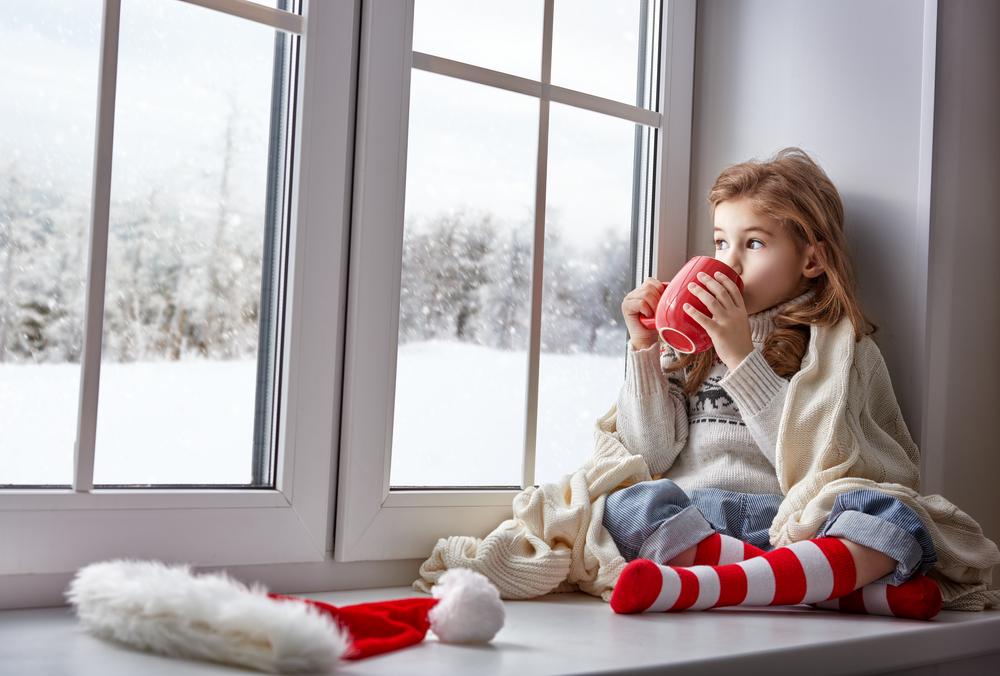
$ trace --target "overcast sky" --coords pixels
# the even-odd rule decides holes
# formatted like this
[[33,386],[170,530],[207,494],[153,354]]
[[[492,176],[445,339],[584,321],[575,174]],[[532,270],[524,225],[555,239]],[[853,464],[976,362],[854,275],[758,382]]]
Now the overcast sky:
[[[236,132],[239,144],[231,186],[246,207],[263,211],[273,30],[176,0],[123,0],[113,198],[133,197],[158,189],[182,198],[198,192],[217,196],[229,110],[239,110]],[[87,198],[91,189],[101,8],[101,0],[3,0],[0,16],[0,77],[5,89],[0,104],[0,172],[12,165],[33,181]],[[445,210],[489,211],[503,223],[532,221],[537,143],[538,103],[536,99],[415,70],[412,83],[406,217],[417,222]],[[556,224],[586,241],[610,227],[625,236],[630,226],[634,123],[553,103],[551,111],[548,187],[549,214]],[[542,0],[415,0],[414,49],[534,79],[540,77]],[[634,104],[640,0],[557,0],[554,19],[553,83]],[[225,35],[225,50],[218,48],[217,39]]]

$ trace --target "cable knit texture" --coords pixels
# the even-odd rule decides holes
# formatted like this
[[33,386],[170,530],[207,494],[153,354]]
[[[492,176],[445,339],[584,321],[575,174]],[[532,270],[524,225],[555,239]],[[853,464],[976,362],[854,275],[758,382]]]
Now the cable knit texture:
[[458,567],[470,568],[487,576],[505,599],[527,599],[553,592],[581,590],[608,601],[615,582],[626,563],[603,524],[603,512],[607,494],[620,485],[650,480],[650,474],[642,458],[629,452],[612,433],[614,429],[613,410],[597,421],[594,453],[582,467],[554,482],[526,488],[513,499],[513,517],[503,522],[484,538],[457,536],[439,538],[430,556],[420,567],[420,578],[413,583],[415,589],[427,592],[448,569]]
[[[1000,606],[1000,591],[990,589],[992,567],[1000,563],[1000,552],[974,519],[940,495],[919,495],[919,454],[900,412],[880,350],[869,336],[856,343],[851,322],[846,318],[833,327],[810,326],[810,342],[799,372],[781,386],[763,368],[762,361],[751,355],[726,378],[734,403],[749,413],[746,429],[759,445],[756,455],[766,458],[765,441],[773,443],[773,468],[779,493],[785,496],[769,532],[774,547],[811,538],[831,511],[837,495],[861,488],[883,491],[912,508],[927,526],[939,558],[928,574],[940,585],[945,609],[974,610]],[[439,539],[413,587],[426,592],[449,567],[467,567],[485,574],[507,599],[532,598],[546,593],[579,590],[608,600],[625,562],[601,521],[607,494],[618,487],[649,479],[652,467],[674,469],[672,464],[689,439],[687,417],[680,414],[684,404],[656,366],[656,355],[629,353],[629,377],[618,400],[654,396],[662,406],[659,428],[652,437],[622,433],[617,403],[596,421],[594,453],[581,468],[555,482],[525,489],[514,498],[513,515],[484,538],[455,536]],[[749,421],[756,417],[762,420],[755,433]],[[627,446],[636,440],[646,440],[643,448]]]
[[704,486],[744,492],[778,495],[781,491],[775,472],[775,438],[787,388],[787,380],[777,375],[763,357],[763,344],[774,329],[774,318],[787,307],[807,300],[815,294],[811,290],[786,302],[748,317],[754,349],[732,372],[718,359],[697,393],[688,398],[683,391],[683,377],[679,371],[666,375],[665,370],[679,356],[668,346],[659,347],[655,344],[638,352],[629,346],[625,380],[617,402],[617,430],[623,445],[645,458],[652,474],[670,478],[687,492]]

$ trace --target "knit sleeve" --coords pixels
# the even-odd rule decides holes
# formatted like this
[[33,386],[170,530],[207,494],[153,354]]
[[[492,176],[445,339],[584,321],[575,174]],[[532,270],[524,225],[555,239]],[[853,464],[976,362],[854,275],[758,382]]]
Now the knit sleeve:
[[[683,378],[677,372],[666,375],[660,362],[659,345],[654,343],[650,347],[636,351],[629,344],[625,380],[618,397],[617,429],[622,442],[632,453],[643,456],[652,475],[668,470],[688,440],[687,398],[683,390]],[[664,359],[668,364],[672,359],[672,352]]]
[[761,451],[768,459],[772,465],[776,464],[777,435],[788,388],[788,382],[774,372],[763,356],[760,347],[756,348],[734,369],[718,382],[732,398],[739,409],[744,422]]

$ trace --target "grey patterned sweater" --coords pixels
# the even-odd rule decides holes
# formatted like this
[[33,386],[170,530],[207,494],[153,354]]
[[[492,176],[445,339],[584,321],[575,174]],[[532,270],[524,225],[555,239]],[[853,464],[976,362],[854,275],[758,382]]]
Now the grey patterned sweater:
[[668,345],[662,351],[658,344],[636,351],[629,344],[625,380],[617,401],[617,434],[625,447],[645,458],[652,474],[664,473],[688,493],[694,488],[711,487],[750,493],[781,494],[774,464],[777,430],[790,378],[779,377],[764,359],[761,351],[764,341],[774,328],[774,317],[786,306],[812,296],[811,290],[798,297],[750,316],[751,336],[755,349],[732,372],[719,360],[694,396],[688,397],[683,392],[681,371],[666,375],[663,369],[678,357]]

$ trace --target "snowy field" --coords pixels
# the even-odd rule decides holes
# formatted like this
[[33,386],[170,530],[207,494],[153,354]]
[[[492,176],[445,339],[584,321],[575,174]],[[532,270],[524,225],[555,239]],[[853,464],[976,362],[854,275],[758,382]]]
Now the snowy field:
[[[242,484],[250,481],[255,371],[255,360],[226,362],[192,361],[103,365],[94,479],[98,483],[199,483]],[[463,343],[433,341],[403,345],[399,354],[391,481],[392,485],[520,485],[525,403],[526,353],[500,351]],[[0,484],[69,484],[71,480],[80,370],[77,364],[13,365],[0,365]],[[542,354],[540,363],[538,440],[535,482],[550,481],[577,467],[592,451],[594,420],[615,401],[624,375],[624,349],[622,357]]]

